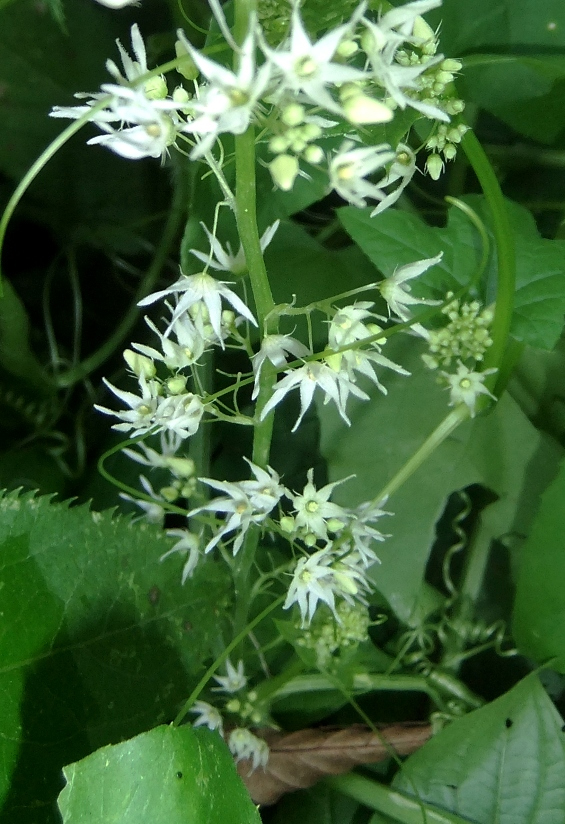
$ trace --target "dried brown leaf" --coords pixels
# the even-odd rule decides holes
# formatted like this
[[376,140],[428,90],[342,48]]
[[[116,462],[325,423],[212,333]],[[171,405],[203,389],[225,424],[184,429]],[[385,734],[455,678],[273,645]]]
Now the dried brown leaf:
[[393,752],[400,756],[412,753],[424,744],[431,736],[431,728],[429,724],[402,723],[380,727],[378,735],[366,727],[359,725],[343,728],[306,729],[287,734],[269,730],[256,732],[269,743],[270,754],[267,766],[253,771],[250,760],[241,760],[237,765],[239,773],[255,803],[265,805],[273,804],[285,793],[310,787],[326,775],[337,775],[347,773],[357,765],[379,762],[391,756]]

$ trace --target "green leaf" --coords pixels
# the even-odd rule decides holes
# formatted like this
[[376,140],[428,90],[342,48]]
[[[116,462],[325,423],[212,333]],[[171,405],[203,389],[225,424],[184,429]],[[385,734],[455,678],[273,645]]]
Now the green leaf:
[[[453,205],[448,212],[447,226],[443,228],[430,227],[416,215],[390,210],[371,220],[370,209],[341,208],[338,213],[346,231],[378,268],[388,277],[397,266],[419,259],[431,257],[443,251],[443,260],[419,279],[412,289],[417,296],[435,296],[469,284],[478,264],[480,249],[478,234],[467,217]],[[565,241],[540,238],[532,214],[519,205],[507,199],[506,204],[515,235],[517,269],[515,303],[511,332],[519,340],[539,348],[552,349],[561,334],[565,309]],[[492,251],[480,295],[485,303],[493,302],[496,294],[496,259]],[[490,232],[490,214],[483,196],[468,196],[463,199],[480,217]]]
[[[535,429],[509,396],[505,395],[492,412],[460,426],[403,485],[383,507],[394,513],[394,517],[381,521],[381,531],[393,534],[376,548],[382,563],[372,568],[375,585],[403,621],[418,622],[420,593],[430,549],[435,539],[435,526],[450,493],[473,484],[481,484],[495,493],[499,498],[483,512],[474,543],[483,545],[487,551],[493,539],[509,532],[526,535],[542,491],[553,477],[562,451],[552,440]],[[352,427],[346,428],[333,406],[318,404],[321,427],[321,450],[328,463],[330,480],[335,481],[354,474],[354,478],[335,489],[334,497],[340,504],[353,505],[378,496],[384,487],[448,413],[446,392],[437,386],[434,375],[422,367],[419,357],[424,347],[409,337],[390,341],[384,354],[414,373],[408,378],[387,373],[380,377],[390,392],[386,398],[373,389],[371,401],[347,404]]]
[[565,576],[565,534],[563,527],[565,512],[565,465],[562,465],[559,474],[543,495],[540,507],[528,539],[521,550],[519,572],[513,624],[514,635],[521,652],[540,662],[550,661],[552,667],[565,674],[565,640],[562,623],[565,619],[565,590],[563,583]]
[[48,499],[10,493],[0,500],[0,595],[4,614],[0,639],[0,747],[0,792],[6,792],[13,769],[13,783],[0,821],[17,821],[22,824],[57,821],[54,805],[63,765],[83,757],[96,748],[137,734],[152,726],[172,719],[199,674],[212,646],[220,643],[221,615],[227,605],[227,585],[221,568],[206,562],[182,588],[180,581],[181,556],[159,563],[159,558],[172,544],[158,528],[78,507],[50,503]]
[[527,677],[507,693],[490,704],[452,723],[411,756],[393,782],[395,788],[464,817],[477,824],[563,824],[565,820],[565,737],[562,731],[563,722],[538,680],[534,674]]
[[64,768],[67,784],[58,798],[64,824],[141,824],[149,821],[153,824],[208,824],[215,821],[224,824],[260,824],[259,815],[236,771],[233,760],[226,746],[218,735],[207,730],[195,730],[190,726],[177,727],[161,726],[128,741],[101,749],[79,762]]

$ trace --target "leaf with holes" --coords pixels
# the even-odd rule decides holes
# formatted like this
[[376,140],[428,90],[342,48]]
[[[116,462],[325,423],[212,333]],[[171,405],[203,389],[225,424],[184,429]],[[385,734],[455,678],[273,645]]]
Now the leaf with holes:
[[393,782],[395,788],[479,824],[565,824],[565,736],[562,730],[563,722],[541,685],[536,675],[532,674],[516,685],[513,689],[490,704],[452,723],[411,756]]
[[230,752],[218,735],[207,730],[195,730],[190,726],[177,727],[161,726],[115,746],[104,747],[81,761],[64,768],[67,784],[58,798],[64,824],[138,824],[149,821],[153,824],[208,824],[215,821],[224,824],[260,824],[259,815],[236,771]]

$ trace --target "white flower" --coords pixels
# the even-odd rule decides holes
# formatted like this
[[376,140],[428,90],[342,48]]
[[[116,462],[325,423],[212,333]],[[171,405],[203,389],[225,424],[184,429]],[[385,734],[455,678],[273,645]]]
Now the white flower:
[[[240,275],[247,271],[247,266],[243,247],[241,243],[238,252],[234,255],[229,242],[226,243],[227,252],[214,235],[208,229],[202,221],[201,224],[209,240],[211,248],[211,253],[207,255],[198,250],[194,249],[189,250],[192,254],[208,266],[221,271],[228,271],[236,275]],[[262,253],[267,248],[278,228],[281,220],[276,220],[273,224],[266,229],[260,239],[260,246]]]
[[418,0],[390,10],[380,17],[377,24],[364,17],[362,21],[366,29],[362,42],[370,62],[374,77],[378,83],[395,102],[403,109],[409,106],[432,118],[449,121],[449,117],[440,109],[432,104],[419,100],[417,96],[406,95],[402,89],[419,91],[420,87],[417,81],[421,74],[444,58],[440,55],[432,57],[427,56],[425,60],[415,65],[403,66],[395,60],[398,50],[406,42],[417,45],[421,44],[421,39],[413,34],[414,28],[420,15],[442,4],[440,0]]
[[392,276],[380,282],[377,287],[388,305],[389,311],[403,321],[408,321],[412,317],[411,313],[406,307],[419,304],[424,305],[439,305],[442,301],[416,298],[411,293],[410,285],[403,286],[406,282],[413,279],[441,261],[444,252],[440,252],[436,257],[418,261],[399,267]]
[[328,541],[328,520],[335,519],[343,525],[347,524],[348,518],[347,512],[340,506],[329,501],[334,488],[349,479],[344,479],[340,481],[327,484],[318,490],[313,482],[313,470],[311,467],[307,474],[308,481],[301,494],[290,494],[289,496],[294,506],[295,514],[295,527],[304,530],[306,534],[313,534],[319,539]]
[[136,60],[132,60],[129,55],[123,47],[119,39],[116,40],[124,71],[125,78],[121,73],[116,64],[113,60],[107,60],[106,65],[107,70],[115,79],[118,83],[134,83],[141,77],[148,73],[148,69],[145,45],[138,26],[139,25],[135,24],[131,26],[131,39],[132,49]]
[[[379,190],[389,189],[388,193],[381,200],[377,207],[372,211],[370,216],[372,217],[388,208],[396,202],[406,187],[412,179],[416,170],[416,158],[412,149],[405,144],[398,144],[396,151],[396,156],[387,173],[384,178],[379,181]],[[390,188],[393,184],[397,184],[395,188]]]
[[140,475],[140,482],[145,492],[149,497],[153,498],[153,502],[150,502],[135,498],[126,493],[120,492],[119,496],[124,500],[130,501],[143,510],[145,519],[150,523],[162,524],[164,520],[165,512],[163,505],[166,501],[162,496],[156,493],[148,479],[144,476]]
[[230,732],[228,740],[228,747],[238,762],[245,759],[250,759],[252,762],[252,771],[256,769],[260,766],[264,767],[268,764],[269,750],[267,743],[262,739],[254,735],[248,730],[244,728],[235,728]]
[[382,169],[388,164],[395,159],[396,155],[388,144],[380,144],[375,146],[352,148],[355,144],[351,141],[345,141],[337,153],[332,156],[329,162],[329,174],[331,187],[345,200],[360,208],[367,206],[366,197],[382,201],[387,197],[382,188],[384,178],[376,185],[365,179],[369,175],[378,169]]
[[155,431],[155,418],[160,401],[159,392],[160,386],[157,381],[147,380],[142,373],[138,380],[141,396],[117,388],[104,378],[103,381],[110,390],[124,403],[130,407],[129,411],[118,412],[95,404],[96,409],[104,413],[118,417],[124,423],[114,424],[112,428],[125,432],[133,430],[132,438]]
[[208,83],[200,88],[198,96],[195,100],[191,101],[190,108],[194,118],[184,126],[183,131],[202,136],[191,153],[191,159],[199,158],[210,149],[218,134],[224,133],[241,134],[246,130],[250,123],[259,101],[266,89],[270,78],[271,68],[267,62],[257,69],[255,62],[257,20],[252,19],[249,31],[239,51],[237,73],[213,61],[195,49],[180,29],[178,37],[200,71],[207,79]]
[[484,384],[485,377],[496,372],[495,368],[487,369],[482,372],[475,372],[459,362],[457,373],[453,374],[441,372],[441,375],[446,379],[450,392],[450,406],[454,406],[463,403],[468,407],[471,417],[474,417],[476,402],[479,395],[487,395],[496,401],[496,398],[487,388]]
[[172,327],[174,323],[179,318],[195,304],[203,303],[207,310],[212,327],[217,337],[223,344],[222,329],[222,310],[221,303],[223,299],[229,302],[233,308],[254,325],[257,326],[257,322],[248,308],[238,296],[227,286],[226,282],[218,281],[204,271],[194,275],[188,276],[182,274],[180,279],[166,289],[151,294],[138,303],[139,306],[146,306],[169,294],[178,294],[178,300],[168,332]]
[[123,67],[124,75],[113,60],[107,60],[106,68],[117,83],[101,85],[101,92],[75,94],[76,98],[86,100],[84,104],[73,107],[54,107],[50,113],[52,117],[76,119],[89,112],[92,107],[104,98],[108,99],[104,109],[92,115],[91,121],[106,133],[87,140],[88,144],[101,144],[127,159],[137,159],[145,157],[163,157],[167,154],[168,148],[175,141],[180,124],[176,111],[182,107],[171,99],[167,99],[167,88],[164,78],[151,78],[138,83],[148,72],[145,47],[138,26],[134,25],[131,30],[132,47],[136,60],[132,59],[117,40]]
[[204,407],[199,397],[191,393],[184,393],[177,395],[173,395],[162,400],[158,407],[156,415],[156,427],[155,432],[170,431],[185,439],[195,434],[199,427],[204,411]]
[[223,723],[221,715],[217,709],[205,701],[197,700],[189,711],[198,715],[198,716],[192,723],[194,727],[205,726],[212,730],[218,730],[221,735],[223,735]]
[[161,361],[172,371],[181,370],[198,362],[205,351],[208,341],[202,317],[198,316],[195,323],[188,314],[184,314],[171,324],[169,331],[177,338],[177,342],[173,341],[170,335],[162,334],[149,318],[145,318],[146,323],[159,338],[162,352],[143,344],[132,343],[133,348],[152,359]]
[[181,443],[181,439],[174,433],[168,432],[162,432],[160,435],[160,451],[155,450],[142,441],[138,446],[141,450],[141,453],[129,448],[125,448],[121,451],[137,463],[153,468],[171,468],[170,461],[176,454]]
[[286,492],[285,488],[280,482],[280,478],[277,472],[269,466],[263,469],[245,458],[251,469],[254,476],[254,480],[245,480],[240,482],[239,485],[247,494],[251,503],[258,512],[269,514],[278,503]]
[[185,529],[171,529],[167,530],[167,537],[175,537],[179,539],[170,550],[169,550],[160,557],[161,562],[172,554],[179,553],[187,555],[187,559],[183,567],[181,582],[183,585],[188,578],[192,576],[201,556],[200,546],[201,542],[200,536],[190,532]]
[[260,377],[262,366],[267,359],[276,367],[280,368],[287,363],[286,354],[294,355],[295,358],[302,358],[312,354],[309,349],[296,339],[289,335],[275,334],[267,335],[262,339],[260,350],[251,359],[255,376],[255,381],[252,399],[256,399],[259,393],[260,385]]
[[[367,348],[357,348],[327,356],[326,359],[335,371],[344,373],[351,381],[355,380],[355,371],[359,372],[373,381],[381,392],[386,395],[387,391],[380,381],[371,363],[391,369],[399,374],[410,375],[408,371],[381,354],[382,345],[387,339],[381,339],[368,344]],[[368,310],[373,306],[372,302],[363,301],[353,305],[341,308],[331,320],[328,338],[329,344],[333,349],[339,349],[350,344],[366,339],[381,331],[380,327],[373,323],[369,327],[361,321],[371,317],[381,318]]]
[[248,680],[244,672],[244,664],[242,660],[239,661],[237,669],[232,665],[229,659],[226,662],[226,666],[227,676],[214,676],[214,680],[221,686],[212,688],[215,691],[220,691],[233,694],[245,688]]
[[325,395],[325,404],[331,399],[336,405],[340,415],[345,422],[350,425],[345,409],[347,398],[350,393],[362,399],[368,399],[368,395],[358,388],[348,377],[324,363],[312,361],[299,368],[287,371],[286,376],[276,384],[273,394],[262,409],[261,420],[265,418],[269,413],[289,392],[298,387],[300,394],[301,407],[299,416],[291,432],[296,431],[311,403],[317,387],[321,388]]
[[380,561],[369,544],[374,541],[382,542],[388,537],[372,526],[373,522],[390,513],[380,509],[380,502],[367,501],[348,511],[349,516],[348,529],[353,547],[366,566]]
[[106,134],[95,136],[87,141],[88,145],[102,145],[124,158],[135,160],[147,157],[159,158],[167,155],[169,147],[175,142],[178,132],[178,126],[170,115],[162,110],[161,101],[148,100],[142,92],[131,89],[123,89],[120,96],[108,107],[122,123],[134,124],[127,127],[121,125],[117,129],[96,115],[91,120]]
[[98,3],[108,8],[115,10],[123,8],[129,6],[133,5],[137,6],[140,5],[139,0],[97,0]]
[[275,98],[277,99],[289,92],[300,93],[302,97],[313,104],[342,115],[342,108],[332,97],[326,87],[366,78],[366,72],[338,63],[333,63],[332,59],[340,43],[351,30],[364,11],[365,5],[361,4],[354,16],[348,23],[328,32],[317,43],[312,43],[304,28],[299,12],[298,3],[294,3],[290,34],[287,43],[277,49],[272,49],[262,38],[261,47],[270,64],[275,67]]

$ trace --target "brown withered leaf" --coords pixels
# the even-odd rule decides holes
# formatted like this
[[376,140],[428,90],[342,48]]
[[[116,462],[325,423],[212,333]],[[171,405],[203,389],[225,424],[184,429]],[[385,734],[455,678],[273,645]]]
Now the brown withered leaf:
[[279,733],[268,730],[254,732],[267,741],[270,751],[268,766],[253,771],[250,760],[241,760],[236,767],[255,804],[272,805],[285,793],[310,787],[326,775],[336,775],[348,773],[354,766],[382,761],[390,757],[392,750],[399,756],[412,753],[424,744],[431,736],[431,726],[423,723],[401,723],[379,727],[379,736],[364,725],[356,725],[345,728],[331,728],[305,729],[291,733]]

